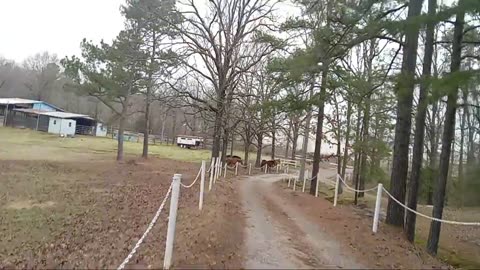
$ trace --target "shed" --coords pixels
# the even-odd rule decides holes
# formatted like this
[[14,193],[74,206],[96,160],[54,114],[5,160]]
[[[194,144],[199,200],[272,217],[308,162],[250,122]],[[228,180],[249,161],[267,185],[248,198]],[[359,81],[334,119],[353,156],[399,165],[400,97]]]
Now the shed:
[[15,115],[14,109],[31,109],[39,111],[58,111],[62,112],[65,111],[58,107],[43,101],[34,100],[19,98],[0,98],[0,126],[12,125],[13,119]]
[[12,125],[18,127],[30,128],[35,130],[49,132],[49,133],[71,135],[79,134],[86,135],[91,135],[95,136],[96,134],[97,121],[87,115],[55,111],[41,111],[33,109],[14,109],[15,115]]

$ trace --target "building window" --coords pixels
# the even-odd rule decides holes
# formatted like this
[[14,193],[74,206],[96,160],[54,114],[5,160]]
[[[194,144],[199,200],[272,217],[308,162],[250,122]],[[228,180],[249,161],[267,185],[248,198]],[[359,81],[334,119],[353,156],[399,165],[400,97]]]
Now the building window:
[[70,121],[69,123],[69,127],[72,127],[72,123]]
[[56,125],[56,120],[54,120],[53,124]]

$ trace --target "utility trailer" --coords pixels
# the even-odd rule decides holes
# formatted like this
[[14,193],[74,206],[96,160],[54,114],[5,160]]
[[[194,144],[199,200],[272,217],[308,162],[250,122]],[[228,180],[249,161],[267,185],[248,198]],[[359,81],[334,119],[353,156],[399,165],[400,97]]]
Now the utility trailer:
[[177,146],[182,147],[180,148],[196,149],[201,148],[199,147],[203,146],[204,139],[201,137],[196,136],[178,135],[177,138]]

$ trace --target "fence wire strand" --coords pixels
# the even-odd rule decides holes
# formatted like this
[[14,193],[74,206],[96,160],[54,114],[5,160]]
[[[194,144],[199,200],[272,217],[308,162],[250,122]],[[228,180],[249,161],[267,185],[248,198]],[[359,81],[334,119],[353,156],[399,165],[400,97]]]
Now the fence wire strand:
[[200,177],[202,171],[202,167],[201,167],[194,181],[189,185],[188,186],[182,183],[180,183],[182,187],[187,188],[191,188],[196,182]]
[[358,190],[349,186],[342,178],[339,174],[338,176],[340,180],[348,190],[352,190],[351,191],[360,193],[361,192],[367,192],[375,190],[379,187],[377,186],[376,186],[372,188],[364,190]]
[[172,189],[173,183],[174,182],[172,182],[165,196],[155,215],[146,230],[142,236],[135,245],[131,252],[128,255],[122,263],[117,269],[117,270],[121,270],[125,268],[126,265],[130,260],[136,252],[137,250],[143,242],[145,238],[153,227],[158,219],[161,212],[162,211],[167,200],[170,195]]
[[383,188],[383,189],[388,196],[394,201],[401,206],[411,212],[415,213],[415,214],[428,219],[439,222],[448,224],[457,225],[476,226],[480,226],[480,222],[463,222],[447,220],[440,219],[429,216],[414,210],[410,208],[396,199],[393,195],[390,194],[387,189]]

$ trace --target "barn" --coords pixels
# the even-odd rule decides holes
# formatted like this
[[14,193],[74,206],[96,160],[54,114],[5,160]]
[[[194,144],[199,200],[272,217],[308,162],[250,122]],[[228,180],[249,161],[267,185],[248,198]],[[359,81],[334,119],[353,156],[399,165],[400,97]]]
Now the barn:
[[66,112],[55,106],[42,101],[14,98],[0,98],[0,126],[8,126],[20,128],[26,128],[56,134],[68,135],[72,136],[76,134],[98,136],[106,136],[107,132],[107,128],[101,123],[87,115]]
[[41,101],[27,99],[17,98],[0,98],[0,126],[13,126],[13,120],[15,116],[15,109],[31,109],[39,111],[59,111],[63,112],[63,110],[51,104]]

